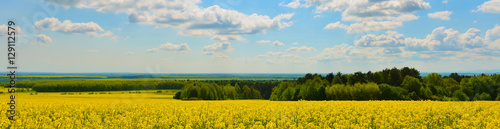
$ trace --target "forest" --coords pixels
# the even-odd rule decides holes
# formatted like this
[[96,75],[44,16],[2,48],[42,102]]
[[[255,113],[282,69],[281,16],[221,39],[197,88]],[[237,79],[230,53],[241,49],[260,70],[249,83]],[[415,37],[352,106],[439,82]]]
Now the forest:
[[285,101],[302,100],[429,100],[452,101],[487,100],[500,100],[499,90],[500,92],[500,75],[495,74],[491,75],[466,76],[452,73],[448,76],[442,76],[436,73],[432,73],[422,78],[419,71],[413,68],[404,67],[400,69],[396,68],[382,70],[374,73],[370,71],[366,73],[356,72],[353,74],[343,74],[339,72],[336,74],[330,73],[325,76],[314,74],[307,74],[303,77],[299,77],[296,81],[284,81],[274,88],[269,100]]

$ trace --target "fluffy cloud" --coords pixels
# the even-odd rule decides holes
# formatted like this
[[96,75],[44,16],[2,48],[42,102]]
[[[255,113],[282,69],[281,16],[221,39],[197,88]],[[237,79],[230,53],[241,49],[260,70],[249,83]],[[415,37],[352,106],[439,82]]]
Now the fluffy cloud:
[[100,34],[96,32],[100,32],[104,31],[99,25],[93,22],[83,23],[73,23],[69,20],[65,20],[62,22],[57,19],[58,18],[46,18],[38,21],[34,23],[34,27],[39,30],[48,30],[61,32],[69,34],[85,34],[89,35],[93,37],[107,37],[113,35],[110,31]]
[[133,55],[135,54],[131,51],[128,52],[124,54],[130,56]]
[[301,46],[303,47],[292,47],[287,50],[288,52],[295,53],[308,53],[316,50],[315,48],[311,47]]
[[496,25],[498,26],[496,26],[492,29],[487,31],[485,37],[486,42],[490,42],[489,45],[490,48],[493,48],[500,49],[500,26]]
[[284,46],[284,43],[281,42],[277,40],[273,42],[273,45],[276,46]]
[[[330,23],[323,28],[326,29],[333,29],[337,28],[344,29],[348,31],[348,33],[355,33],[371,31],[382,31],[395,29],[397,27],[402,26],[404,21],[409,21],[418,19],[419,17],[412,14],[417,11],[430,8],[430,4],[421,0],[306,0],[306,4],[300,5],[303,7],[310,7],[314,6],[316,8],[316,12],[320,13],[324,11],[342,11],[342,21],[354,21],[358,22],[350,25],[346,25],[339,23],[341,22]],[[295,1],[291,3],[290,4],[294,3]]]
[[362,36],[359,40],[355,41],[355,46],[360,47],[399,47],[403,45],[405,45],[400,41],[404,41],[404,35],[402,34],[398,34],[397,32],[391,31],[387,31],[386,34],[383,34],[378,36],[371,34],[366,35]]
[[301,4],[300,5],[300,0],[295,0],[291,2],[285,5],[286,4],[281,3],[278,5],[291,8],[295,8],[294,9],[299,7]]
[[324,29],[334,29],[338,28],[347,30],[347,33],[357,33],[371,31],[379,31],[395,29],[397,27],[402,26],[402,22],[400,21],[365,21],[358,23],[354,23],[348,26],[343,24],[340,24],[340,22],[332,23],[328,24]]
[[203,52],[204,55],[206,55],[216,58],[227,58],[230,57],[224,54],[218,53],[216,53],[212,51],[207,51],[209,52]]
[[450,20],[449,16],[452,14],[452,11],[442,11],[440,12],[429,13],[428,16],[428,17],[433,18],[438,18],[442,20]]
[[301,64],[312,63],[316,63],[316,61],[311,59],[305,58],[300,56],[289,54],[284,54],[281,52],[268,52],[267,54],[263,55],[258,55],[252,60],[265,60],[266,63],[273,64]]
[[473,12],[478,12],[495,13],[500,13],[500,0],[491,0],[489,1],[488,1],[477,7],[478,9],[476,10],[471,11]]
[[216,35],[211,38],[213,40],[220,41],[224,41],[239,40],[244,40],[244,38],[243,38],[239,35]]
[[231,47],[231,43],[227,42],[220,42],[216,43],[206,46],[203,47],[203,51],[206,52],[215,51],[219,52],[220,51],[225,52],[229,52],[233,51],[233,48]]
[[[264,15],[253,14],[249,15],[233,10],[224,9],[216,5],[204,8],[199,6],[202,0],[174,0],[156,1],[138,2],[134,0],[106,1],[84,0],[43,0],[64,7],[88,8],[93,9],[99,12],[104,12],[123,13],[127,14],[130,23],[153,25],[176,28],[188,31],[186,32],[179,33],[179,35],[188,35],[192,34],[199,35],[205,35],[209,32],[215,35],[228,35],[251,34],[265,33],[266,30],[278,30],[292,25],[293,22],[289,22],[283,21],[289,19],[294,15],[293,13],[285,14],[280,14],[272,18],[268,16]],[[188,33],[192,30],[206,31],[202,33]]]
[[257,41],[257,43],[263,44],[272,42],[269,40],[259,40],[261,41]]
[[160,50],[167,51],[173,51],[177,53],[186,53],[190,51],[191,50],[187,44],[185,43],[180,44],[178,45],[170,43],[164,43],[166,44],[162,44],[157,48],[147,49],[146,52],[156,52]]
[[[4,25],[0,25],[0,37],[7,37],[8,35],[8,28],[9,26],[2,24]],[[15,31],[15,36],[18,37],[24,37],[23,33],[20,27],[19,26],[15,26],[17,27],[14,27]]]
[[317,12],[328,11],[343,11],[342,16],[342,20],[356,21],[377,20],[388,20],[395,19],[395,17],[403,15],[412,13],[416,11],[430,8],[430,4],[421,0],[360,0],[356,1],[350,0],[306,0],[305,7],[315,6]]
[[329,59],[327,60],[336,59],[346,58],[351,55],[351,54],[354,50],[355,49],[351,46],[348,46],[345,44],[341,45],[337,45],[331,48],[325,48],[322,53],[319,54],[313,57],[314,58],[320,60],[322,60]]
[[500,38],[500,27],[496,26],[494,29],[488,30],[484,38],[480,37],[481,31],[475,28],[471,28],[466,32],[461,34],[457,31],[452,29],[447,29],[444,27],[439,27],[434,29],[431,34],[428,34],[425,39],[411,38],[405,38],[404,35],[391,31],[386,32],[386,34],[378,35],[378,36],[370,34],[361,37],[359,40],[355,41],[355,45],[359,47],[405,47],[406,50],[413,51],[456,51],[468,49],[483,48],[489,45],[493,41]]
[[47,44],[52,42],[52,39],[49,37],[43,34],[38,34],[40,35],[35,35],[37,42],[36,40],[36,44],[44,46],[44,45],[48,45]]

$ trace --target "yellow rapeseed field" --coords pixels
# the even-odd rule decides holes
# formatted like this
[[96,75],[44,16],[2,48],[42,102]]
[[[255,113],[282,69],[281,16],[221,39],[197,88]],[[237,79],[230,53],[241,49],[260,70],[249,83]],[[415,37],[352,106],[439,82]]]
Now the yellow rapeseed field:
[[[458,128],[500,128],[500,102],[447,102],[425,101],[300,101],[290,102],[259,100],[198,101],[183,101],[171,99],[171,95],[148,93],[133,94],[127,93],[116,93],[108,94],[86,94],[62,95],[58,93],[38,93],[38,95],[31,95],[27,93],[17,93],[17,108],[19,116],[15,122],[11,122],[6,118],[6,114],[0,117],[0,128],[174,128],[178,129],[191,128],[301,128],[309,129],[320,128]],[[7,111],[8,94],[0,94],[1,112]]]

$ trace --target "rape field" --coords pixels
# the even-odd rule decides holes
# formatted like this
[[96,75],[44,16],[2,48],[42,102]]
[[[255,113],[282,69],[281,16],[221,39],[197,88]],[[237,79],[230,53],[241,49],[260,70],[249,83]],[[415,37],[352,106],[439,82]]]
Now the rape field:
[[1,110],[5,115],[0,116],[0,127],[5,128],[177,128],[299,128],[426,128],[468,128],[472,127],[483,128],[500,128],[500,102],[489,101],[459,102],[413,101],[284,101],[250,100],[206,101],[187,101],[173,100],[171,94],[153,93],[129,93],[61,95],[60,93],[38,93],[38,95],[31,95],[27,93],[18,93],[16,96],[18,117],[15,122],[9,121],[6,117],[8,94],[0,94]]

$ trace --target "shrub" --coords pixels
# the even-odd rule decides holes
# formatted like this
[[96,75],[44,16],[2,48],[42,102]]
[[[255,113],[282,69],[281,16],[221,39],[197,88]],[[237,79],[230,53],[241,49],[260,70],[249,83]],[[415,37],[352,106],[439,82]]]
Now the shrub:
[[470,100],[468,96],[466,94],[459,90],[458,90],[453,93],[453,97],[452,99],[456,101],[466,101]]

